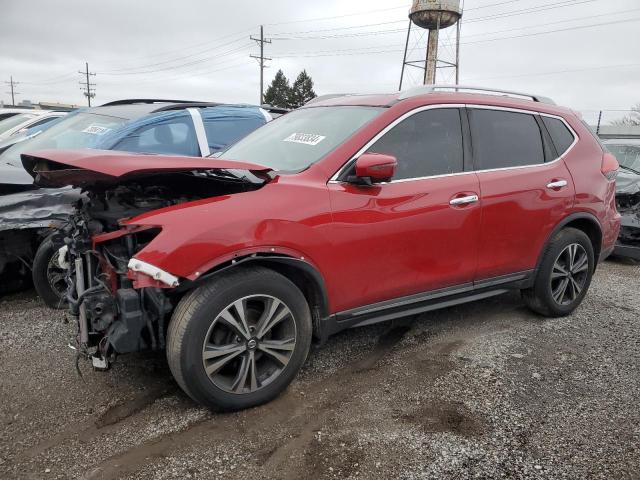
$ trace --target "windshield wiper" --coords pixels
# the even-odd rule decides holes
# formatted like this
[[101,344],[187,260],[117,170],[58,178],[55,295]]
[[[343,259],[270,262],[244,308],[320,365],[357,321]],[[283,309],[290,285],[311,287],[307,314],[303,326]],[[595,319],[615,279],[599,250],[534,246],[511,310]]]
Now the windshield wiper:
[[640,172],[632,168],[622,164],[619,164],[620,167],[635,174],[640,175]]

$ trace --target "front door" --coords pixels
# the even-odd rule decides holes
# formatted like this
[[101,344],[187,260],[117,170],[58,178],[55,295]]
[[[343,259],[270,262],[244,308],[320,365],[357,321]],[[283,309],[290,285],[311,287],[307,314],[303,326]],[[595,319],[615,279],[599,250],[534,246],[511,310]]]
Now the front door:
[[[397,174],[391,182],[372,186],[361,186],[342,181],[329,182],[333,219],[333,236],[336,247],[334,253],[340,272],[330,294],[336,299],[336,310],[341,311],[409,295],[472,282],[475,273],[480,222],[479,182],[475,173],[465,171],[461,111],[457,108],[425,108],[412,113],[373,141],[366,151],[394,155],[398,162]],[[339,178],[347,178],[348,172]]]

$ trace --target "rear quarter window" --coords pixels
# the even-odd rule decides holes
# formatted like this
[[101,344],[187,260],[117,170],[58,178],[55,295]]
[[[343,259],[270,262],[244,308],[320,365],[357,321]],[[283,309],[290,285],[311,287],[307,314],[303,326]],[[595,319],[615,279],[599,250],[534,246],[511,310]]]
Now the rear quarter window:
[[573,133],[568,129],[564,122],[556,118],[547,117],[543,115],[541,117],[550,135],[559,156],[563,155],[571,146],[575,140]]

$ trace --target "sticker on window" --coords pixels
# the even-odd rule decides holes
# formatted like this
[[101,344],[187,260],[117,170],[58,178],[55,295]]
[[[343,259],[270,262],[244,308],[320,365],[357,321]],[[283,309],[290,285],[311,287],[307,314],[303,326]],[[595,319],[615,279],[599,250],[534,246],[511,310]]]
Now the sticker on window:
[[112,129],[96,125],[91,125],[87,127],[81,132],[95,135],[103,135],[110,131]]
[[296,143],[314,146],[317,145],[327,137],[325,136],[314,134],[298,133],[294,133],[282,141]]

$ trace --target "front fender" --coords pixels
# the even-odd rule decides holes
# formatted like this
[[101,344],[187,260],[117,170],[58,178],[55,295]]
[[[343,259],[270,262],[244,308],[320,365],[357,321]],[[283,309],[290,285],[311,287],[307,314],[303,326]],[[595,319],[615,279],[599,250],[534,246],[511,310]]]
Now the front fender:
[[156,212],[150,212],[126,222],[127,225],[142,225],[159,227],[162,231],[143,249],[134,257],[179,277],[195,280],[208,271],[228,261],[256,253],[277,254],[304,259],[322,272],[321,265],[331,252],[331,241],[327,234],[331,219],[327,186],[298,185],[285,182],[271,182],[259,190],[221,196],[166,208]]

